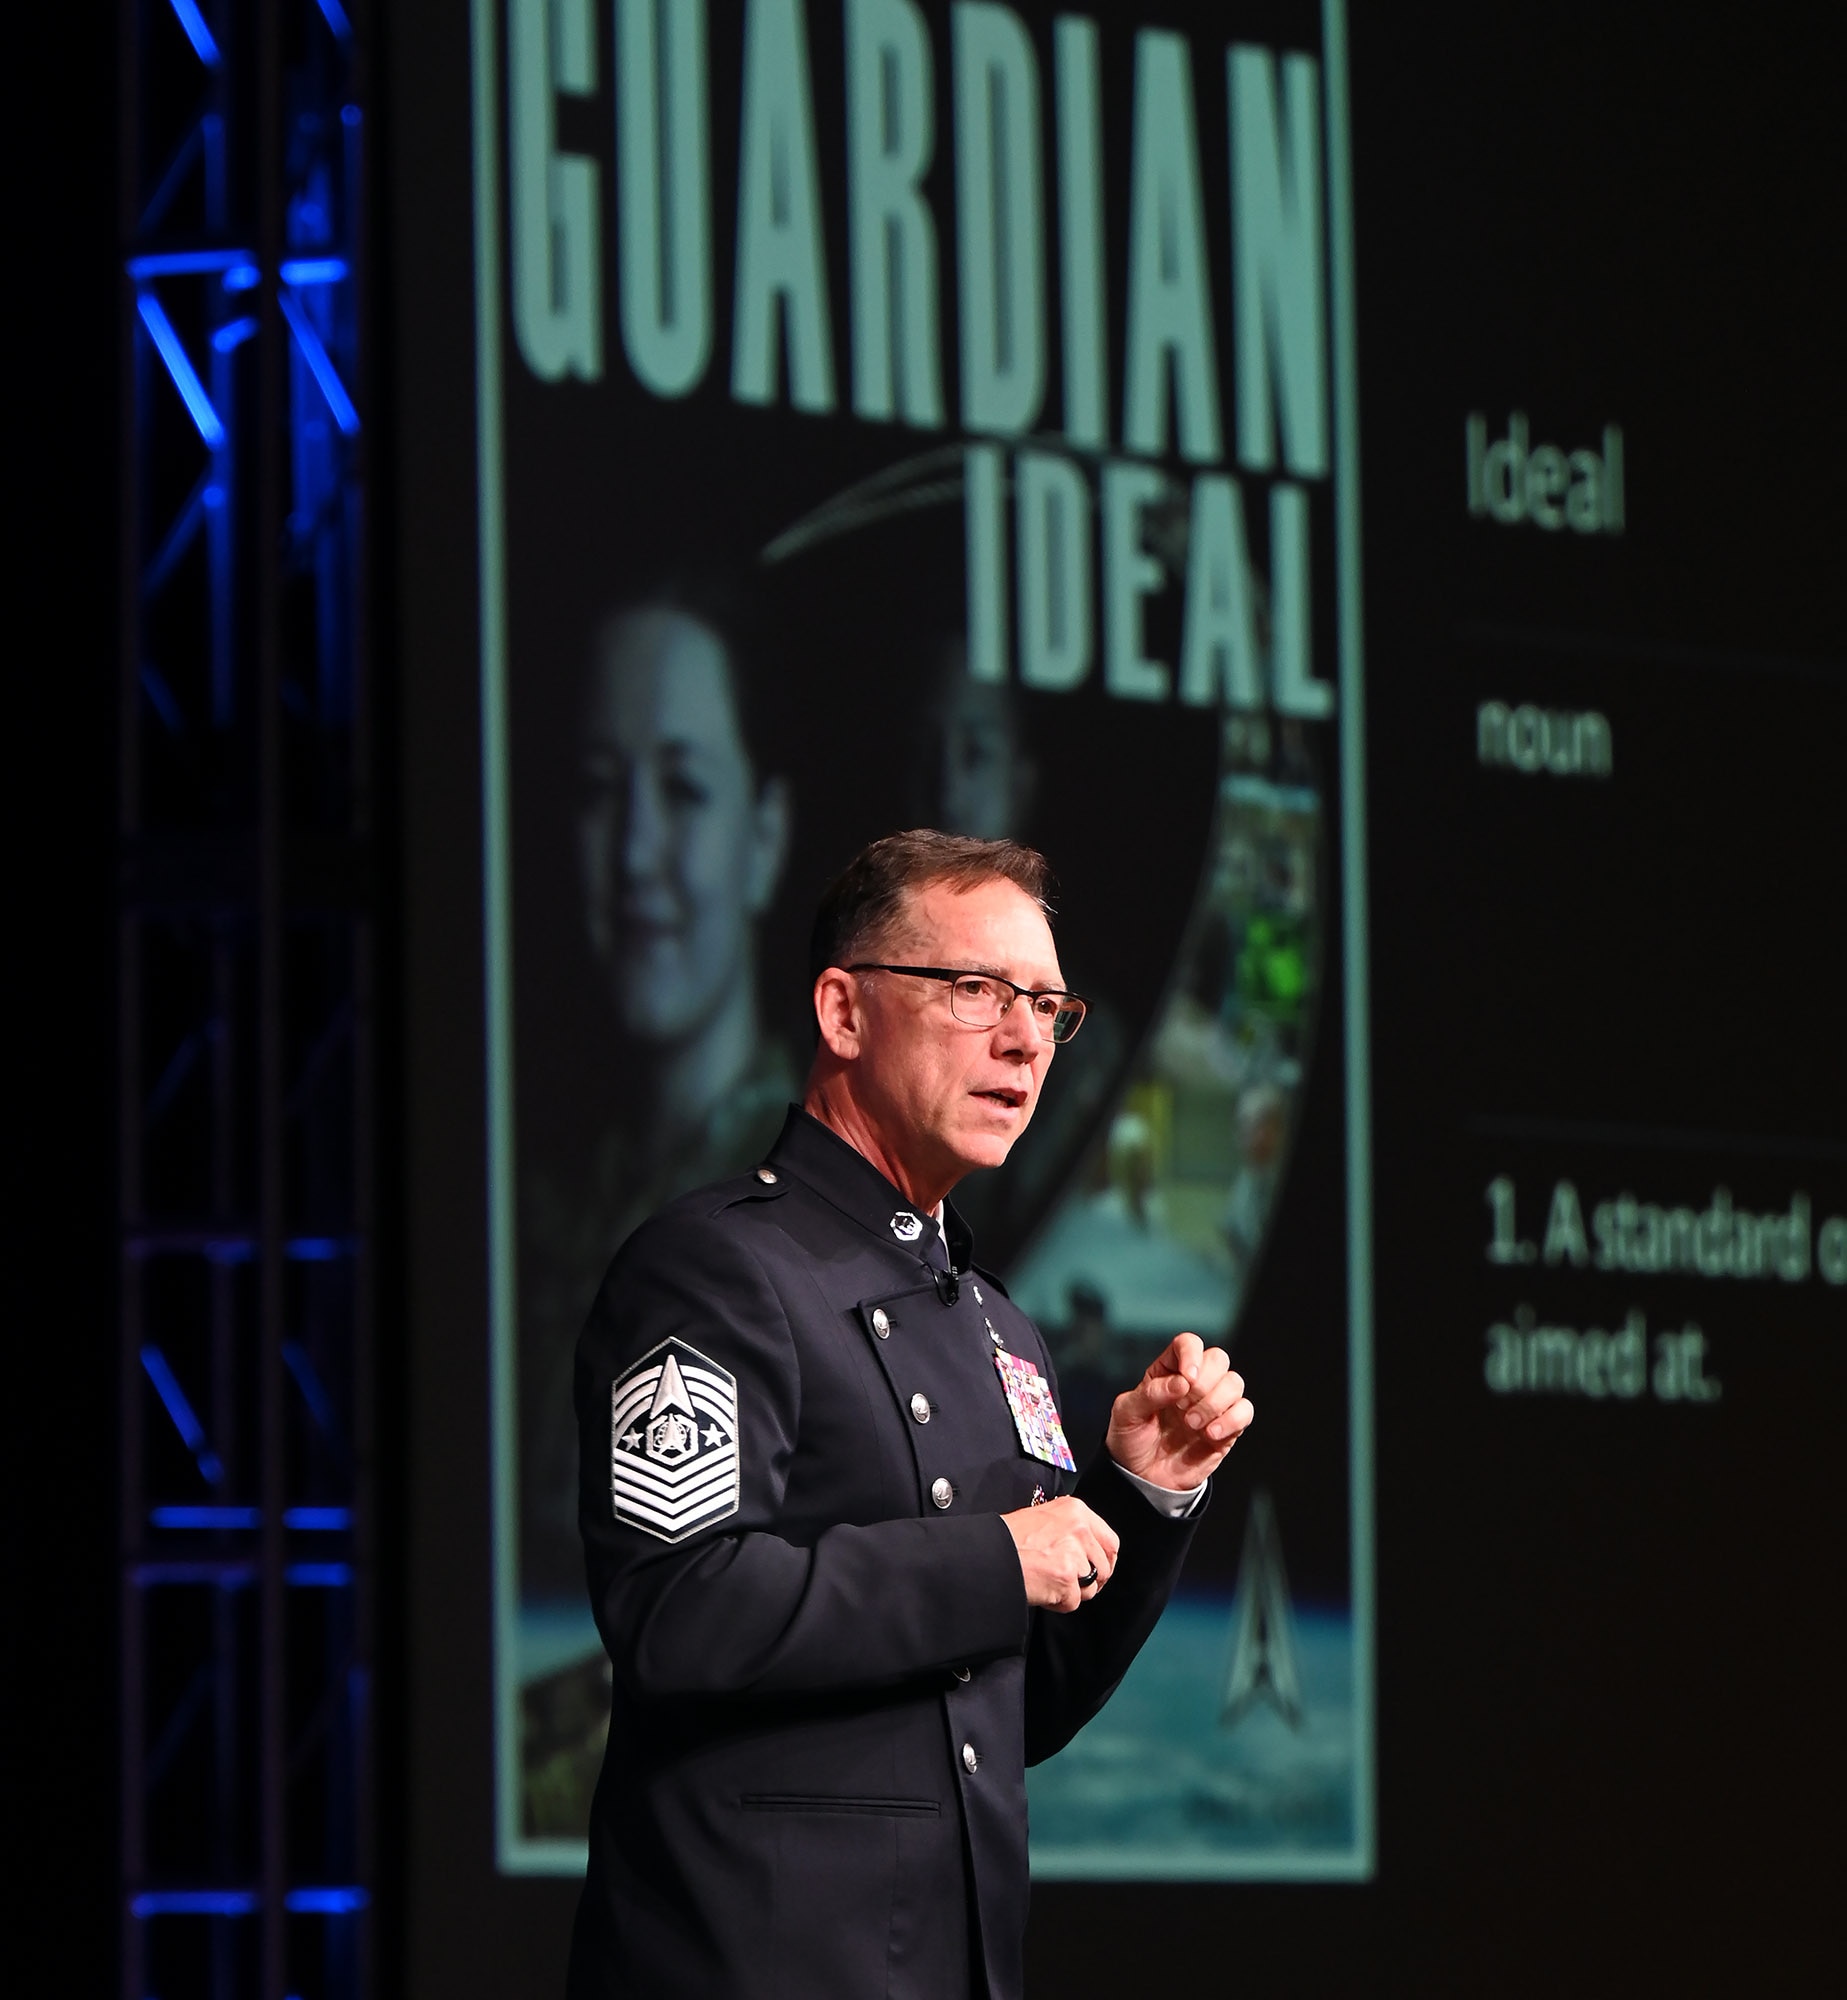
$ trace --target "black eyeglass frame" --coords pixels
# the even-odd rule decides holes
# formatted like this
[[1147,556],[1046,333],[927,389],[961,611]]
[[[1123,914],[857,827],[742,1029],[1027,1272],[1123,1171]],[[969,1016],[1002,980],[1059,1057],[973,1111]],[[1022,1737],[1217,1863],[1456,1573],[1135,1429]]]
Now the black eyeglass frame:
[[966,1023],[959,1014],[954,1017],[964,1025],[977,1028],[998,1026],[1018,999],[1052,998],[1075,1003],[1075,1019],[1062,1035],[1057,1032],[1057,1021],[1066,1018],[1069,1010],[1061,1009],[1054,1019],[1052,1032],[1042,1037],[1054,1046],[1064,1046],[1074,1038],[1088,1010],[1088,1002],[1081,996],[1066,989],[1033,989],[1024,987],[1000,975],[975,968],[952,968],[860,962],[841,968],[851,972],[878,971],[935,979],[949,983],[951,1010],[954,1015],[954,990],[956,983],[966,979],[981,979],[1011,990],[1013,996],[994,1023]]

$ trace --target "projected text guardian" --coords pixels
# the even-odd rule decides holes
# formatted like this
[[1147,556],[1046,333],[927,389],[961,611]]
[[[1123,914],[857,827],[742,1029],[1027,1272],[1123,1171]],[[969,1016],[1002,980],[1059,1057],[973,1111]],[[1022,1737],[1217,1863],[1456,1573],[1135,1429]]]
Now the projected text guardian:
[[[1134,34],[1132,130],[1126,158],[1104,156],[1100,29],[1083,15],[1057,19],[1049,62],[1012,8],[968,0],[952,9],[944,48],[911,0],[844,0],[845,255],[831,262],[806,9],[800,0],[749,0],[744,13],[736,204],[714,185],[707,7],[616,0],[614,200],[595,160],[560,149],[558,98],[597,91],[593,0],[510,0],[508,35],[513,326],[524,363],[542,381],[599,380],[605,367],[604,257],[612,251],[621,361],[654,397],[685,398],[723,369],[735,401],[938,431],[954,419],[963,434],[970,676],[1065,692],[1098,674],[1112,697],[1329,718],[1335,691],[1312,667],[1309,486],[1330,473],[1320,64],[1314,56],[1233,42],[1212,75],[1198,74],[1189,40],[1155,27]],[[1178,657],[1158,658],[1143,615],[1167,575],[1144,541],[1170,514],[1186,545]],[[950,68],[953,217],[940,216],[924,186],[936,156],[936,70]],[[1128,224],[1122,312],[1110,318],[1105,217],[1112,176],[1125,176]],[[1202,158],[1195,106],[1206,88],[1226,93],[1228,159]],[[1229,175],[1229,241],[1211,241],[1203,176]],[[732,259],[731,326],[715,325],[715,258]],[[1215,323],[1214,258],[1232,303],[1228,370]],[[956,379],[944,367],[952,259]],[[1267,580],[1252,566],[1252,532],[1267,537]],[[1120,410],[1110,396],[1112,344],[1121,343]],[[1155,462],[1176,456],[1190,469],[1184,488]],[[845,269],[848,298],[830,297],[830,270]]]

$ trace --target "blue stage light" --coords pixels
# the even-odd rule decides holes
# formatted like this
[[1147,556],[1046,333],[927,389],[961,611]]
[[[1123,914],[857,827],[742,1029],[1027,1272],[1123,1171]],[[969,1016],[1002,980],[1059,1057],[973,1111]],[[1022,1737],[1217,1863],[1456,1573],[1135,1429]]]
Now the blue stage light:
[[336,1237],[299,1237],[288,1240],[287,1255],[291,1261],[323,1263],[337,1261],[350,1254],[353,1247],[351,1239]]
[[290,1586],[314,1588],[337,1588],[349,1586],[354,1578],[352,1565],[338,1562],[318,1563],[292,1563],[285,1569],[285,1580]]
[[254,1913],[260,1904],[255,1890],[207,1889],[141,1891],[130,1900],[131,1915],[139,1919],[162,1915],[244,1916]]
[[280,266],[280,275],[285,283],[298,286],[309,286],[338,282],[348,277],[348,266],[345,259],[338,257],[321,257],[287,260]]
[[208,68],[217,68],[222,60],[220,50],[195,0],[171,0],[172,9],[201,62]]
[[[139,284],[154,277],[225,272],[228,289],[246,289],[258,279],[251,251],[239,248],[220,248],[146,253],[127,259],[127,274]],[[238,276],[246,269],[251,273],[247,283]]]
[[193,1455],[202,1475],[210,1485],[220,1485],[224,1476],[223,1464],[209,1446],[203,1427],[165,1356],[158,1347],[148,1343],[141,1348],[141,1361],[177,1430]]
[[[155,1506],[150,1512],[150,1526],[169,1531],[254,1531],[262,1525],[262,1510],[255,1506],[168,1505]],[[352,1509],[340,1506],[295,1506],[284,1511],[284,1528],[296,1532],[336,1532],[348,1530],[352,1524]]]
[[286,1341],[282,1349],[284,1361],[295,1378],[309,1409],[322,1433],[329,1437],[337,1437],[339,1428],[337,1415],[331,1398],[305,1349],[298,1342]]
[[176,699],[164,679],[152,665],[144,662],[139,677],[143,690],[170,734],[179,735],[184,732],[185,719]]
[[361,427],[358,413],[321,341],[319,334],[297,300],[285,289],[279,293],[280,306],[303,356],[320,387],[338,427],[346,435],[356,435]]
[[176,332],[160,304],[150,292],[142,291],[137,298],[138,311],[205,444],[216,450],[225,442],[225,431],[205,389],[186,354]]
[[319,7],[332,33],[344,45],[350,43],[352,36],[351,22],[340,0],[318,0]]
[[142,587],[145,595],[151,597],[159,590],[191,546],[205,508],[217,505],[222,499],[222,489],[213,481],[208,467],[175,517],[166,535],[144,571]]
[[152,1508],[149,1522],[157,1530],[253,1530],[261,1525],[261,1511],[258,1507],[165,1505]]
[[357,1886],[304,1887],[288,1891],[285,1896],[286,1907],[293,1913],[343,1914],[369,1907],[369,1891]]
[[225,353],[233,350],[258,332],[258,321],[253,317],[243,317],[219,327],[212,335],[211,343],[216,352]]

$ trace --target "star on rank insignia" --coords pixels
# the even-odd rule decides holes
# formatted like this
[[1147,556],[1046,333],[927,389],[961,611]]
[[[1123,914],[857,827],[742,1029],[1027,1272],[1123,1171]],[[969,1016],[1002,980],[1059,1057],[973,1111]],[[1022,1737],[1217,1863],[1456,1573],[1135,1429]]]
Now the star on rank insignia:
[[735,1377],[687,1344],[670,1337],[631,1367],[612,1386],[611,1478],[613,1517],[667,1542],[678,1542],[736,1513],[739,1505],[740,1471]]

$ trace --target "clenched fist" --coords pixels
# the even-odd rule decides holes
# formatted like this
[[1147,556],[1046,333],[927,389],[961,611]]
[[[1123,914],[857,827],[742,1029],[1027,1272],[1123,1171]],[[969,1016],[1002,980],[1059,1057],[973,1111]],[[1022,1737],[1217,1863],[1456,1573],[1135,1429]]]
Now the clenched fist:
[[1175,1336],[1165,1351],[1147,1368],[1141,1382],[1115,1400],[1106,1440],[1108,1453],[1122,1469],[1169,1490],[1186,1491],[1205,1483],[1253,1420],[1254,1411],[1241,1376],[1231,1369],[1225,1349],[1206,1346],[1197,1335],[1186,1331]]
[[1002,1515],[1014,1539],[1021,1563],[1028,1600],[1033,1607],[1070,1612],[1103,1587],[1112,1573],[1120,1539],[1108,1524],[1079,1499],[1067,1496]]

